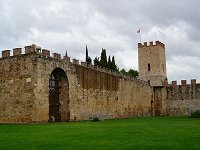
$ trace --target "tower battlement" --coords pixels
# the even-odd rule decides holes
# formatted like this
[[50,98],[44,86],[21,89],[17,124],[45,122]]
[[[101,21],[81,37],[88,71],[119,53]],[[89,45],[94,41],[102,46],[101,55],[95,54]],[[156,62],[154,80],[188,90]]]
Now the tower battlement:
[[159,41],[155,41],[155,44],[152,40],[151,42],[147,43],[149,42],[145,42],[142,44],[143,43],[138,43],[138,48],[146,47],[155,46],[162,46],[160,47],[165,48],[165,44],[163,44],[163,43]]
[[156,42],[150,41],[152,42],[144,42],[143,44],[139,43],[138,44],[138,53],[139,71],[139,77],[143,80],[145,80],[149,82],[151,86],[163,86],[163,84],[162,84],[167,78],[167,73],[165,51],[165,44],[159,41],[154,41]]

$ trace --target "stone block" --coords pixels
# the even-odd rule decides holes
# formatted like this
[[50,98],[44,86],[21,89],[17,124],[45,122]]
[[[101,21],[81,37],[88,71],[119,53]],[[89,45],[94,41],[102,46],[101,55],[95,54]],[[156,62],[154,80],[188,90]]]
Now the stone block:
[[25,54],[31,53],[36,51],[36,48],[32,46],[25,46]]
[[61,55],[57,53],[53,53],[53,58],[56,59],[61,59]]
[[45,57],[50,57],[50,51],[45,49],[42,49],[42,55]]
[[2,53],[2,58],[10,57],[10,50],[3,50]]
[[187,84],[187,80],[181,80],[181,84],[182,86],[186,86]]
[[14,48],[13,51],[13,56],[21,55],[22,51],[22,48]]
[[196,85],[196,79],[191,79],[191,84],[192,86]]
[[76,64],[80,65],[79,64],[79,60],[75,59],[73,59],[73,63]]
[[177,86],[177,81],[172,81],[172,86]]

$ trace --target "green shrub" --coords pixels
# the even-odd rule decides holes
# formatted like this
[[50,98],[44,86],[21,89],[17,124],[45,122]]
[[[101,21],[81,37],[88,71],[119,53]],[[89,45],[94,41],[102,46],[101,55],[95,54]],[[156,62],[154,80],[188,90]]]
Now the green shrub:
[[94,117],[92,121],[94,122],[98,122],[99,120],[98,116],[97,118],[96,116],[95,119]]
[[200,110],[197,110],[191,113],[191,118],[200,118]]

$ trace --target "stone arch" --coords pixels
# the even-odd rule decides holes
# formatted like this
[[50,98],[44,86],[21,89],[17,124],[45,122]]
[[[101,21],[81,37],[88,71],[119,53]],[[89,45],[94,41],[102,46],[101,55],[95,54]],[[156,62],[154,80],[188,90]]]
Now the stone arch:
[[70,120],[69,101],[69,85],[68,78],[64,70],[60,68],[55,68],[52,72],[49,79],[49,122],[63,122],[68,121]]

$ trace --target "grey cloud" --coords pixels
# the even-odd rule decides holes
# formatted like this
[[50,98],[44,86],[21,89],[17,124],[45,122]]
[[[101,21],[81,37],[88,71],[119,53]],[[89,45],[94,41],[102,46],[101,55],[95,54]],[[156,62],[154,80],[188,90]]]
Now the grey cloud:
[[[57,1],[53,0],[42,0],[38,1],[26,0],[5,0],[0,3],[0,16],[1,20],[0,29],[0,43],[1,49],[8,48],[12,48],[34,43],[41,45],[41,46],[64,54],[67,49],[69,54],[73,57],[77,57],[84,60],[85,49],[85,45],[88,44],[90,54],[93,58],[97,55],[100,55],[101,48],[107,49],[108,55],[115,55],[120,67],[128,68],[132,66],[137,69],[137,43],[139,39],[136,32],[140,27],[142,34],[142,41],[160,40],[166,44],[167,61],[168,61],[169,78],[183,78],[176,72],[172,71],[174,62],[177,68],[185,65],[181,63],[179,66],[180,61],[174,61],[174,57],[180,60],[183,57],[200,57],[200,41],[199,27],[200,25],[200,13],[198,7],[200,2],[193,0],[188,1],[178,0],[163,1],[157,0],[108,0],[104,1],[96,0],[78,0],[74,1],[68,0],[61,0]],[[198,72],[194,66],[190,63],[187,68],[194,71]],[[191,77],[187,73],[187,78]]]

